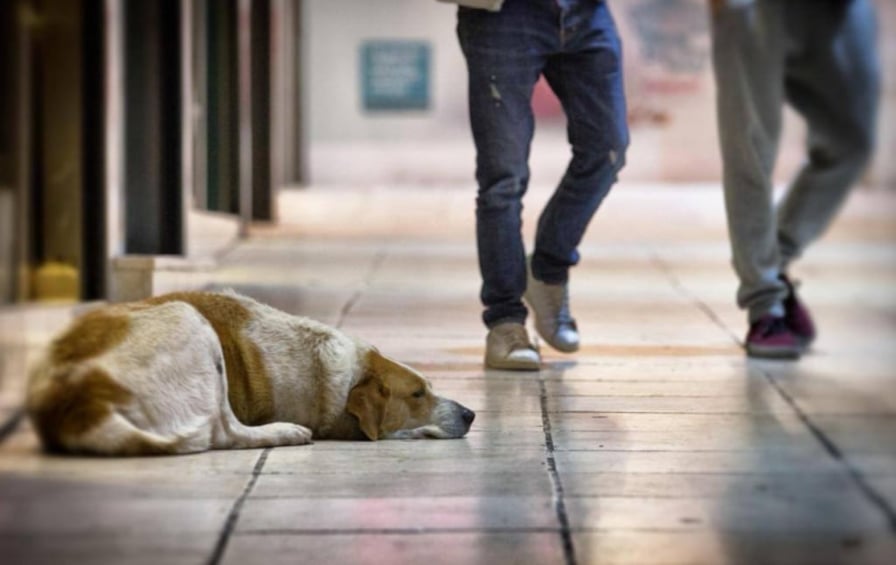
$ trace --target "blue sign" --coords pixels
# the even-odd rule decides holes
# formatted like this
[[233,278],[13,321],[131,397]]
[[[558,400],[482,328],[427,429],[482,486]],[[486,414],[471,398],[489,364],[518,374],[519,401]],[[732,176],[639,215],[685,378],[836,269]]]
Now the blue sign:
[[361,47],[361,65],[363,106],[365,110],[424,110],[430,107],[430,66],[431,52],[430,43],[423,41],[391,40],[364,41]]

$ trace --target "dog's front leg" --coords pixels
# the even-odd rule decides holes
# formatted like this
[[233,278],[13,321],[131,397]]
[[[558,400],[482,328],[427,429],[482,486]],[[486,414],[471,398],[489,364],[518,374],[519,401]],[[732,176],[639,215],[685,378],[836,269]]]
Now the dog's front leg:
[[254,448],[296,445],[304,445],[312,443],[312,430],[304,426],[286,422],[278,422],[256,426],[246,426],[234,414],[228,399],[228,387],[225,367],[223,361],[223,355],[219,349],[214,357],[216,360],[216,387],[218,414],[218,421],[212,436],[212,449],[249,448]]
[[229,419],[223,414],[221,419],[230,421],[222,422],[213,439],[212,449],[273,447],[295,445],[304,445],[312,443],[312,432],[309,428],[296,424],[280,422],[256,426],[246,426],[241,423],[231,414]]

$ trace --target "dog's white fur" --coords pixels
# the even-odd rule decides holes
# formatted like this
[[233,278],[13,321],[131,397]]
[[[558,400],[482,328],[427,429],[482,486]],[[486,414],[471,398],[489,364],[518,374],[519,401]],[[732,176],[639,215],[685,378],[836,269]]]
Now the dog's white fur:
[[[60,336],[32,372],[28,390],[28,410],[47,449],[105,454],[186,453],[206,450],[308,444],[313,438],[372,439],[464,436],[473,420],[472,412],[453,401],[433,395],[428,382],[415,371],[380,354],[374,348],[331,327],[309,319],[288,314],[232,292],[222,293],[183,293],[140,303],[107,307],[92,320],[77,322]],[[254,388],[241,386],[238,393],[266,392],[257,398],[230,397],[228,388],[239,379],[250,379]],[[230,400],[262,408],[243,408],[244,418],[263,422],[240,422]],[[239,375],[227,375],[250,357],[261,361]],[[220,310],[232,307],[239,317]]]

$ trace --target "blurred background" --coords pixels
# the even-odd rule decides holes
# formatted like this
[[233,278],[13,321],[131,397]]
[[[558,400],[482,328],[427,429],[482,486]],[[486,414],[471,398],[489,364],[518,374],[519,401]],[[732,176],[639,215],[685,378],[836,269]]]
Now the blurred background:
[[[255,222],[276,222],[282,190],[327,191],[349,186],[406,187],[456,186],[474,196],[474,153],[467,120],[465,67],[455,36],[455,7],[429,0],[0,0],[0,305],[43,300],[88,300],[120,297],[128,269],[140,268],[140,258],[165,256],[198,262],[224,248]],[[706,0],[610,0],[623,39],[632,143],[621,182],[706,184],[706,191],[720,191],[713,80],[710,66]],[[877,155],[860,190],[896,190],[896,3],[878,0],[884,88]],[[563,115],[549,89],[540,83],[532,100],[538,123],[531,159],[533,183],[555,183],[569,159]],[[776,177],[783,183],[800,163],[804,133],[800,120],[788,113]]]

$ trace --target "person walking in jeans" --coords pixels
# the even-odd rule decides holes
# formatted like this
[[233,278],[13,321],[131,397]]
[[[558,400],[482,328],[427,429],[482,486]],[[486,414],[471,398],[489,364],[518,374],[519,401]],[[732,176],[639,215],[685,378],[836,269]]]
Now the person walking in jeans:
[[[577,249],[591,218],[615,181],[628,144],[620,42],[609,7],[601,0],[459,0],[457,35],[467,64],[470,120],[476,151],[476,177],[478,185],[476,204],[477,243],[482,284],[483,320],[488,329],[485,363],[490,368],[538,370],[541,358],[525,330],[527,311],[523,297],[535,313],[535,328],[546,342],[559,351],[572,352],[579,348],[579,333],[569,308],[568,285],[570,268],[580,260]],[[542,74],[556,94],[567,117],[568,138],[572,148],[571,163],[539,218],[533,254],[527,259],[521,233],[522,200],[529,182],[528,156],[535,125],[531,103],[534,85]]]
[[[824,231],[867,164],[872,151],[878,95],[879,69],[875,48],[875,15],[871,0],[711,0],[711,13],[719,132],[724,171],[723,182],[734,268],[739,279],[737,304],[748,311],[749,329],[744,343],[749,356],[798,358],[817,333],[809,312],[798,296],[788,273],[789,265]],[[782,105],[786,101],[808,122],[807,159],[776,209],[773,205],[772,175],[780,136]]]

